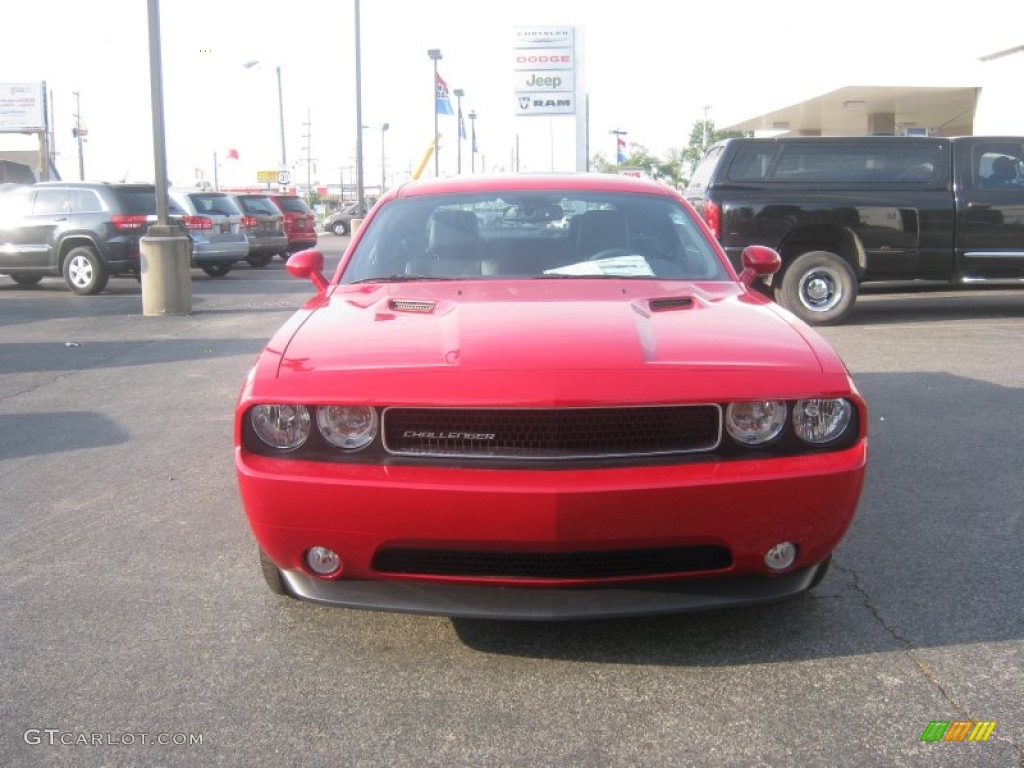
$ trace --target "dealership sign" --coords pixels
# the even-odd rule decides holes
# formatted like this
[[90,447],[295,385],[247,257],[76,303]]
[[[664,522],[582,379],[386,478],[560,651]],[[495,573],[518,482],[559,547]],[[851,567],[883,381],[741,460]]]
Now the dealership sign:
[[575,114],[577,105],[576,87],[577,54],[576,41],[576,31],[574,27],[522,27],[516,29],[513,62],[515,74],[516,114],[522,116],[557,115]]
[[45,128],[45,87],[43,83],[0,83],[0,133],[11,132],[27,133],[42,132]]

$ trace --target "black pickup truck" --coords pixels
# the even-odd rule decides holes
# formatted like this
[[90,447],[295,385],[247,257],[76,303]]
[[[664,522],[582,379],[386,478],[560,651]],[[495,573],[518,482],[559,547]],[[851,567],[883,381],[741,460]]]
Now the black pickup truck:
[[942,281],[951,283],[1024,278],[1024,137],[869,137],[793,137],[728,139],[709,147],[684,194],[710,227],[738,268],[743,248],[752,244],[766,245],[779,251],[784,264],[768,286],[775,300],[811,324],[840,323],[852,309],[861,283],[872,281]]

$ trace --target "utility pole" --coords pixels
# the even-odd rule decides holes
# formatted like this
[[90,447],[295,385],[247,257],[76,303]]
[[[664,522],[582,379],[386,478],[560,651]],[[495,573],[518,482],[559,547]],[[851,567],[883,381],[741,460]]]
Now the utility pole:
[[706,150],[708,141],[708,111],[710,110],[710,106],[704,106],[703,109],[704,115],[702,127],[702,150]]
[[85,177],[84,172],[84,167],[83,144],[85,131],[82,127],[81,122],[80,95],[80,91],[73,91],[76,101],[76,113],[73,115],[75,119],[75,127],[73,130],[73,134],[77,141],[79,161],[79,169],[80,181],[84,181]]
[[307,120],[303,125],[306,129],[306,133],[302,135],[306,140],[306,146],[302,148],[306,150],[307,180],[307,189],[306,196],[307,202],[312,201],[311,168],[311,111],[307,108]]

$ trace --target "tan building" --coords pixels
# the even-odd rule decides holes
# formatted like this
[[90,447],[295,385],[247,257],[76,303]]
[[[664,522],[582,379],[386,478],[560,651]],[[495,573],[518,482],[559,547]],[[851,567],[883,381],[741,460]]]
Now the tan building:
[[952,86],[874,85],[851,85],[745,119],[716,127],[725,130],[753,132],[757,135],[795,134],[802,135],[928,135],[945,136],[968,135],[1024,135],[1024,110],[1020,105],[1020,84],[1024,79],[1024,44],[981,56],[965,76],[971,84]]

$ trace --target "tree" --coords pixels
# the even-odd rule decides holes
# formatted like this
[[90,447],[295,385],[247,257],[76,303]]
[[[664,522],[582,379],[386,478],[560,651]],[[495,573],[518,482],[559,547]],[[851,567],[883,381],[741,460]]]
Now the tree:
[[642,169],[647,175],[674,186],[679,182],[680,159],[679,150],[671,150],[666,158],[659,158],[651,154],[647,148],[637,143],[629,143],[629,153],[622,164],[614,164],[609,161],[603,152],[597,152],[592,156],[590,166],[592,171],[604,173],[617,173],[620,168]]
[[698,120],[694,122],[687,148],[683,150],[680,160],[684,167],[681,175],[685,177],[684,183],[688,182],[698,164],[703,157],[706,148],[721,140],[728,138],[739,138],[748,135],[741,131],[715,131],[713,120],[708,120],[706,124],[704,120]]

